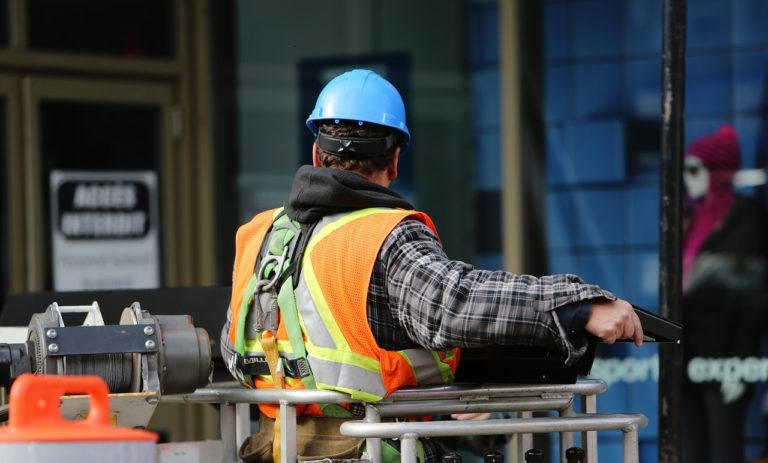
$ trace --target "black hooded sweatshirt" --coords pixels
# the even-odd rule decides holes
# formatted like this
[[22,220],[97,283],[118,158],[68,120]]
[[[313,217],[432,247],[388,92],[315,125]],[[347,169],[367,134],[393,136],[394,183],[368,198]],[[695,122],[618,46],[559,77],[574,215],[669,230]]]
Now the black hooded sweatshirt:
[[350,171],[338,169],[315,167],[306,165],[299,168],[294,178],[291,191],[285,207],[285,211],[290,219],[303,223],[313,223],[328,215],[374,207],[386,207],[413,210],[413,206],[399,194],[390,189],[372,182],[363,176]]

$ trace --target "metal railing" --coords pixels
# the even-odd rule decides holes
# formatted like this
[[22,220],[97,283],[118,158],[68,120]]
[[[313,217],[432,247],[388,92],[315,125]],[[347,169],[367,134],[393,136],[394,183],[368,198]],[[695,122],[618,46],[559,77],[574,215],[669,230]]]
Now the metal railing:
[[[581,380],[574,384],[551,385],[458,385],[402,389],[381,402],[365,404],[365,419],[345,422],[340,428],[343,435],[366,438],[366,447],[373,463],[381,463],[380,445],[381,439],[400,438],[402,462],[416,463],[416,441],[421,437],[503,434],[521,434],[517,460],[523,462],[523,450],[532,446],[532,433],[560,432],[560,458],[563,462],[565,449],[573,445],[575,432],[582,432],[582,443],[589,463],[597,463],[597,431],[618,430],[624,433],[624,462],[639,463],[638,429],[647,426],[647,417],[636,414],[596,414],[596,396],[606,390],[605,382],[597,380]],[[312,403],[355,403],[348,395],[332,391],[314,390],[259,390],[243,389],[233,382],[200,389],[190,394],[163,396],[161,400],[166,402],[221,403],[221,431],[225,463],[238,462],[238,445],[250,435],[250,404],[271,403],[280,405],[281,463],[296,462],[296,405]],[[467,421],[427,421],[381,422],[382,418],[454,413],[491,412],[518,412],[519,418]],[[534,411],[558,411],[559,417],[531,417]],[[573,405],[574,396],[580,397],[582,413],[576,415]]]

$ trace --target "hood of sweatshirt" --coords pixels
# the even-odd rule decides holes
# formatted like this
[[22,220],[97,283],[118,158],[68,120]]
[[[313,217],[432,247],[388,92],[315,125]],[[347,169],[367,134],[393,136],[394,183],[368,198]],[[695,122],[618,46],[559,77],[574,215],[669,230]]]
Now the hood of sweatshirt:
[[294,178],[291,191],[285,207],[285,211],[289,217],[302,223],[313,223],[327,215],[373,207],[385,207],[412,210],[413,206],[401,196],[392,190],[372,182],[363,176],[353,172],[339,169],[323,168],[306,165],[299,168]]

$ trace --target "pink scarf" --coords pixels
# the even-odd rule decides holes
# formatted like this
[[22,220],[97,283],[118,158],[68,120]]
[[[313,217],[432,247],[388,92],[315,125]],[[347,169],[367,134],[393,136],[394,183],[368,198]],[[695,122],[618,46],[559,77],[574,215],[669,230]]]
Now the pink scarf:
[[735,197],[732,182],[734,174],[739,168],[741,160],[740,148],[736,131],[732,126],[725,124],[714,133],[699,138],[692,143],[687,152],[689,156],[699,158],[707,169],[709,174],[709,186],[705,197],[695,201],[685,231],[683,249],[683,287],[686,288],[698,253],[710,234],[720,226],[728,213]]
[[734,171],[728,170],[714,170],[709,172],[710,185],[706,196],[695,203],[685,232],[683,250],[683,287],[687,287],[688,280],[695,261],[700,249],[710,234],[720,226],[727,215],[734,200],[735,196],[732,186]]

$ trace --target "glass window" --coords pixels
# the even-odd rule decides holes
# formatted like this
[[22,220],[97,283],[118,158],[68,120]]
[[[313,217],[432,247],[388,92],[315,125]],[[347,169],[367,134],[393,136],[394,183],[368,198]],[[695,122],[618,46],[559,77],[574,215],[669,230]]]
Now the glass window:
[[[644,308],[656,310],[658,294],[659,187],[658,183],[660,127],[660,46],[661,8],[650,8],[641,0],[625,0],[607,3],[595,0],[572,2],[549,0],[540,3],[543,28],[537,37],[543,41],[540,55],[542,79],[545,83],[540,123],[544,136],[544,154],[545,244],[547,273],[574,273]],[[600,344],[591,374],[609,383],[609,390],[600,400],[615,412],[631,411],[645,413],[652,423],[640,433],[640,453],[655,456],[658,360],[656,346],[649,344],[640,349],[628,348],[624,343],[611,346]],[[607,434],[600,437],[600,460],[621,461],[619,440]],[[529,76],[524,81],[535,82],[528,69]]]
[[0,99],[0,186],[0,223],[0,313],[4,304],[5,294],[8,289],[10,280],[10,257],[8,252],[9,248],[8,217],[7,219],[8,210],[7,203],[8,199],[6,175],[7,144],[6,129],[6,103],[4,99]]
[[30,0],[28,4],[27,19],[28,43],[30,49],[38,51],[53,51],[108,55],[129,58],[171,58],[176,55],[174,2],[170,0],[111,0],[107,2],[97,2],[86,0],[72,0],[64,2],[57,0]]
[[[296,6],[288,2],[236,2],[235,20],[237,60],[238,173],[238,222],[247,221],[256,212],[282,203],[288,195],[294,171],[310,158],[312,139],[304,123],[313,108],[319,92],[332,77],[354,68],[369,68],[383,75],[397,87],[405,101],[408,127],[413,136],[409,150],[401,156],[398,168],[401,175],[392,185],[393,189],[403,195],[418,208],[427,212],[439,224],[441,237],[450,256],[457,259],[471,260],[474,256],[473,221],[456,211],[471,211],[474,197],[471,180],[472,156],[466,155],[472,141],[470,130],[470,97],[466,77],[465,35],[468,25],[460,2],[435,3],[392,0],[382,9],[374,2],[359,2],[342,15],[315,2],[301,2],[302,15],[296,15]],[[327,25],[340,22],[358,26],[328,33]]]
[[[42,184],[47,192],[51,170],[104,171],[128,171],[147,170],[160,171],[161,157],[161,109],[156,106],[107,103],[95,104],[91,103],[43,101],[40,106],[40,139],[42,159]],[[44,198],[45,236],[50,236],[50,195],[46,194]],[[46,277],[46,288],[52,288],[52,273],[48,264]],[[50,262],[50,249],[48,249],[48,262]]]
[[9,44],[10,36],[10,24],[9,17],[10,19],[9,8],[9,0],[0,0],[0,47],[7,48]]

